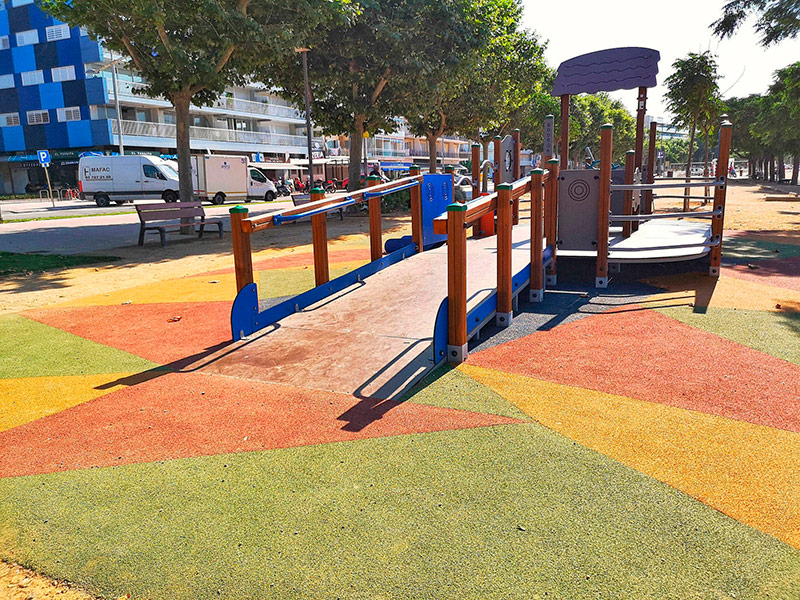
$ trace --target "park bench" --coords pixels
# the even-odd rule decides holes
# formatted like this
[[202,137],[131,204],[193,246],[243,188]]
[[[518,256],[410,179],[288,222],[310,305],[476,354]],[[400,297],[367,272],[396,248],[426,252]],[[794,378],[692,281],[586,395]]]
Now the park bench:
[[146,231],[159,231],[162,246],[166,245],[166,231],[180,231],[182,226],[179,220],[183,218],[189,218],[200,217],[200,221],[192,223],[188,226],[199,225],[198,234],[201,239],[206,225],[217,225],[221,239],[224,227],[221,219],[206,219],[204,211],[200,202],[175,202],[171,203],[145,204],[137,204],[136,207],[140,223],[138,246],[144,245],[144,239]]

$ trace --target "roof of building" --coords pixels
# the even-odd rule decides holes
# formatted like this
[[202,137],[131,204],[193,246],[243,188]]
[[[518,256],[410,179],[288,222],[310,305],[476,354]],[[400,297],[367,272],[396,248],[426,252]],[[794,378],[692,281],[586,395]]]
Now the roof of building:
[[641,87],[655,87],[660,54],[657,50],[637,47],[625,47],[598,51],[582,55],[563,62],[559,67],[552,94],[557,96],[604,91],[608,92]]

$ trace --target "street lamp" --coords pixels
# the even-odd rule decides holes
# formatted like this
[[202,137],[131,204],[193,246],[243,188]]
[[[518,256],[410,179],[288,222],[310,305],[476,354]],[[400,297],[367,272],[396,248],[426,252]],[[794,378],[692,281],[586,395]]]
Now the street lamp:
[[310,106],[311,98],[308,71],[307,55],[309,48],[302,47],[300,48],[294,48],[296,52],[301,54],[303,67],[304,81],[304,89],[307,135],[308,169],[309,169],[310,185],[313,189],[314,183],[314,177],[312,151],[312,134],[311,125]]
[[[124,149],[122,127],[117,75],[116,64],[126,59],[123,56],[98,69],[93,69],[87,70],[87,73],[92,74],[98,74],[102,71],[111,68],[112,76],[112,86],[114,95],[114,99],[118,132],[118,138],[119,154],[124,156]],[[113,58],[113,53],[109,50],[112,60]]]

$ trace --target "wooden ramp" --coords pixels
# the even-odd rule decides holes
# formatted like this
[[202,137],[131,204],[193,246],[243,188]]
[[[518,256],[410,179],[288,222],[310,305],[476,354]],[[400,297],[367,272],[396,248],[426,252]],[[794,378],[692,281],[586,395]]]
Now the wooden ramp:
[[[383,270],[344,290],[282,320],[233,345],[212,359],[202,370],[230,376],[353,394],[362,397],[389,399],[400,396],[435,366],[432,346],[434,325],[438,309],[447,295],[447,246],[443,246],[411,257]],[[496,287],[497,238],[468,239],[468,310],[493,293]],[[514,227],[512,259],[514,273],[522,270],[530,261],[529,222]]]

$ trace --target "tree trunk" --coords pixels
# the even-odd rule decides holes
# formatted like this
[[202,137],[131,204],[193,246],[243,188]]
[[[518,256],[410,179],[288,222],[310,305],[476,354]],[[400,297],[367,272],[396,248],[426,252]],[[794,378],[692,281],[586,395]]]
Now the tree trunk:
[[792,171],[791,184],[794,185],[798,185],[798,175],[800,171],[800,155],[796,154],[793,157]]
[[437,153],[436,144],[439,138],[432,132],[428,132],[426,136],[427,143],[429,152],[429,173],[437,173]]
[[774,183],[775,179],[775,157],[770,155],[769,160],[769,181]]
[[785,180],[785,158],[783,154],[778,156],[777,173],[777,179],[779,182]]
[[361,185],[360,177],[361,173],[361,166],[365,115],[357,115],[352,124],[350,132],[350,153],[348,171],[349,182],[348,183],[348,191],[354,191],[360,189]]
[[[708,178],[709,174],[709,132],[705,130],[704,135],[704,163],[703,176]],[[710,196],[710,189],[707,185],[704,189],[704,196]],[[703,205],[707,204],[709,202],[704,198]],[[726,167],[725,177],[727,177],[727,169]]]
[[[690,138],[688,150],[688,154],[685,177],[687,182],[690,180],[691,174],[691,167],[696,131],[696,119],[692,124],[690,132]],[[690,202],[689,198],[690,192],[690,188],[685,188],[683,211],[688,213],[690,206]]]
[[[172,94],[170,99],[175,109],[176,121],[176,144],[179,180],[179,201],[190,202],[193,198],[193,191],[190,142],[190,127],[191,119],[190,112],[191,96],[188,90],[180,93]],[[181,218],[181,234],[188,235],[192,233],[193,218]]]

